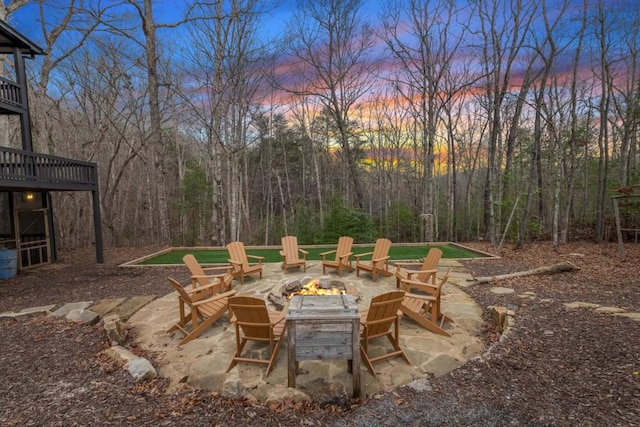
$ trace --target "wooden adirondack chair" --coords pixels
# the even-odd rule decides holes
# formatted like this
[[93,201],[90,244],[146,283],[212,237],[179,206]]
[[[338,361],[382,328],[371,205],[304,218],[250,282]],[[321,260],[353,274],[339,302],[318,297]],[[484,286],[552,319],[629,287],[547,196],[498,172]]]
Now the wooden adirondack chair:
[[[285,236],[281,238],[283,248],[280,252],[280,254],[283,258],[282,268],[286,271],[290,268],[298,267],[302,267],[304,272],[306,269],[306,257],[308,252],[298,247],[296,236]],[[302,258],[299,257],[301,253]]]
[[[186,335],[178,345],[185,344],[201,335],[204,331],[227,312],[229,297],[233,296],[236,292],[232,290],[224,293],[217,293],[216,291],[220,286],[219,282],[187,290],[178,282],[174,278],[168,277],[170,284],[178,294],[180,320],[166,332],[169,333],[179,330]],[[191,322],[191,326],[187,325]]]
[[[244,284],[244,277],[251,274],[259,273],[260,279],[262,278],[262,264],[264,257],[251,255],[247,255],[244,246],[243,242],[232,242],[226,245],[230,256],[229,261],[233,267],[233,276],[240,279],[241,284]],[[253,265],[249,265],[249,258],[255,259],[258,263]]]
[[[399,289],[400,287],[401,280],[407,279],[412,280],[416,280],[422,282],[426,282],[431,281],[434,286],[436,282],[437,265],[442,256],[442,251],[438,248],[432,248],[428,251],[427,255],[422,263],[396,262],[396,284]],[[419,267],[416,269],[406,268],[408,267]]]
[[[230,289],[233,278],[232,269],[232,265],[203,268],[198,262],[193,254],[188,254],[183,257],[183,261],[191,273],[191,282],[194,289],[199,286],[205,286],[213,283],[217,283],[221,284],[220,291],[226,291]],[[222,269],[226,269],[225,273],[207,274],[208,271],[219,271]]]
[[[449,269],[440,281],[435,285],[429,282],[422,282],[415,280],[405,279],[401,280],[401,286],[406,293],[399,310],[423,327],[437,334],[449,337],[452,336],[443,328],[444,322],[453,320],[441,312],[441,296],[442,288],[451,273],[451,269]],[[412,293],[413,289],[414,290],[423,292],[419,294]]]
[[[343,236],[339,238],[337,249],[321,253],[323,273],[324,274],[327,267],[337,269],[340,277],[342,275],[343,270],[352,271],[354,270],[351,259],[352,253],[353,238],[348,236]],[[330,254],[335,254],[334,259],[327,259]]]
[[[234,318],[236,334],[236,352],[229,365],[226,372],[230,370],[239,362],[263,364],[267,365],[267,376],[274,365],[285,333],[286,323],[284,313],[277,313],[268,311],[264,299],[248,296],[236,296],[229,299],[229,308]],[[241,355],[248,341],[254,341],[269,344],[270,354],[269,359],[262,359]]]
[[[382,294],[372,298],[369,309],[361,312],[361,352],[362,360],[369,371],[374,377],[376,374],[372,364],[377,361],[400,356],[410,365],[410,362],[407,356],[400,347],[399,342],[399,316],[398,311],[405,295],[405,291],[397,290]],[[393,347],[392,351],[373,357],[369,353],[369,341],[381,337],[387,337]],[[393,324],[393,330],[390,329]]]
[[[359,270],[365,270],[371,272],[373,281],[376,281],[377,273],[386,276],[391,276],[392,273],[389,272],[389,256],[388,254],[392,243],[390,240],[383,238],[378,238],[372,252],[354,255],[356,259],[356,273],[359,278]],[[371,255],[371,261],[366,261],[360,259],[363,257],[367,257]]]

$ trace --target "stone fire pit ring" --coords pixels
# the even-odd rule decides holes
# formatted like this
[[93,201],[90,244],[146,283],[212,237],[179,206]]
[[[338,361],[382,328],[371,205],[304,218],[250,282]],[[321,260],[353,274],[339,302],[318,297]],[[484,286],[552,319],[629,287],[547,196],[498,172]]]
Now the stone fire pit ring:
[[342,293],[353,295],[358,303],[360,299],[361,295],[360,289],[340,279],[328,275],[316,277],[305,276],[301,278],[294,278],[286,280],[282,286],[268,294],[267,299],[277,310],[282,311],[288,304],[290,296],[298,294],[302,290],[304,286],[317,279],[317,288],[325,290],[336,289]]

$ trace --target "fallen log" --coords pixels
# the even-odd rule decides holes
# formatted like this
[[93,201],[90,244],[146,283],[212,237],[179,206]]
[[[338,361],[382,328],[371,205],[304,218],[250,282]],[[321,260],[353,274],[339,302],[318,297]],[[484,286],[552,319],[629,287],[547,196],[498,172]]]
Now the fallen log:
[[496,281],[512,278],[544,274],[553,274],[567,272],[578,271],[580,268],[568,261],[555,264],[549,266],[545,266],[523,271],[500,275],[494,276],[478,277],[474,280],[476,284],[490,283]]

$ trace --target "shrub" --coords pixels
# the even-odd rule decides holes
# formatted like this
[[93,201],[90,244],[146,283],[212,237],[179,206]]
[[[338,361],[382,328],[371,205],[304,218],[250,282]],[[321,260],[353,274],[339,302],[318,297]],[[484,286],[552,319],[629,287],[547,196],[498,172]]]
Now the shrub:
[[355,242],[360,243],[373,243],[376,235],[376,229],[373,221],[367,213],[359,209],[347,207],[342,204],[337,204],[326,213],[325,217],[323,235],[324,243],[336,243],[340,236],[344,235],[353,237]]

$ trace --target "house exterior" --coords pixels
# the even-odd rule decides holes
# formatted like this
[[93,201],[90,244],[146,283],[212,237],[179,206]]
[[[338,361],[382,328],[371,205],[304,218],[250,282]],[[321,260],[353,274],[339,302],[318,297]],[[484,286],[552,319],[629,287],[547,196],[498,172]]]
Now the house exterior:
[[52,218],[52,197],[59,191],[91,191],[95,236],[96,259],[98,263],[103,263],[103,249],[98,184],[97,165],[93,163],[33,152],[32,144],[25,60],[43,54],[44,50],[19,33],[5,22],[0,19],[0,53],[11,65],[5,70],[12,70],[15,78],[0,75],[0,115],[10,115],[19,117],[22,148],[13,148],[0,137],[0,248],[16,249],[18,270],[49,263],[56,259],[55,235]]

